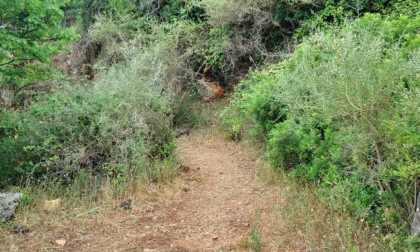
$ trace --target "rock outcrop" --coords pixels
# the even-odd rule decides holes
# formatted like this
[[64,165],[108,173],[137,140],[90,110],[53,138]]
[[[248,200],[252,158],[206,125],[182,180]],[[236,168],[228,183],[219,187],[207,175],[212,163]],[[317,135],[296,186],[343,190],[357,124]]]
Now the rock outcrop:
[[21,199],[22,195],[21,193],[0,193],[0,221],[3,222],[9,221],[12,217]]

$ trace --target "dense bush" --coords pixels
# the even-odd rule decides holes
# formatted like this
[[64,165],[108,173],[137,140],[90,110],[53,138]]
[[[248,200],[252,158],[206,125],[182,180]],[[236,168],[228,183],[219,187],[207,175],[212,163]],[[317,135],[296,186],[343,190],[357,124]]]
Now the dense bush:
[[260,0],[256,1],[242,0],[238,1],[226,0],[221,1],[201,0],[196,0],[195,5],[204,10],[202,32],[199,34],[200,38],[194,45],[195,52],[194,58],[199,64],[204,64],[203,71],[205,73],[211,75],[224,84],[228,84],[234,79],[236,74],[254,64],[260,64],[265,58],[273,56],[270,53],[282,47],[285,41],[292,36],[294,30],[299,26],[301,21],[311,16],[313,12],[317,10],[317,5],[310,2],[290,1],[274,1]]
[[385,12],[392,8],[394,1],[353,1],[349,0],[343,1],[272,1],[262,0],[254,1],[242,0],[238,1],[226,0],[221,1],[197,0],[191,5],[204,11],[201,20],[205,20],[199,41],[194,45],[195,51],[195,60],[204,64],[204,72],[208,73],[223,83],[229,83],[234,76],[239,70],[246,69],[251,65],[259,64],[266,58],[276,57],[275,51],[283,49],[284,45],[290,43],[290,38],[294,35],[299,38],[306,35],[315,28],[325,28],[333,24],[341,24],[348,18],[358,17],[367,12]]
[[301,1],[293,1],[294,5],[289,12],[295,13],[294,17],[288,20],[293,20],[297,29],[294,35],[297,37],[305,36],[315,29],[327,29],[331,25],[341,25],[350,19],[351,20],[362,17],[366,13],[375,13],[384,14],[390,16],[398,16],[401,14],[408,15],[414,17],[418,9],[419,5],[417,1],[393,0],[328,0],[326,1],[308,1],[312,6],[310,9],[306,8],[299,8]]
[[419,19],[402,16],[389,20],[369,14],[351,24],[318,33],[305,39],[290,59],[251,74],[236,93],[230,107],[224,112],[225,124],[233,134],[239,134],[241,127],[246,126],[251,119],[255,125],[253,131],[266,139],[268,159],[278,168],[288,170],[301,181],[318,183],[328,192],[335,193],[337,208],[348,210],[371,225],[375,225],[379,231],[387,233],[407,234],[408,226],[414,212],[415,191],[419,184],[417,178],[420,172],[419,150],[417,144],[420,140],[418,134],[420,122],[418,116],[419,100],[419,66],[420,54],[418,40],[420,25]]
[[[149,160],[161,159],[170,157],[175,147],[172,137],[172,125],[177,99],[177,88],[188,75],[188,70],[185,66],[185,57],[179,49],[180,39],[179,33],[185,32],[182,27],[169,29],[156,23],[153,32],[146,35],[139,33],[123,41],[113,44],[115,51],[122,55],[122,60],[117,64],[108,60],[108,56],[104,50],[101,64],[97,66],[100,76],[93,82],[69,85],[63,84],[51,94],[37,96],[37,102],[22,111],[1,110],[0,115],[3,122],[0,126],[1,154],[0,165],[1,187],[26,181],[26,179],[45,179],[52,181],[71,182],[80,171],[110,177],[116,183],[124,183],[128,177],[149,167]],[[113,41],[114,32],[107,32],[98,24],[93,32],[95,38]],[[120,29],[121,34],[127,34],[131,29]]]
[[102,16],[119,16],[129,14],[135,19],[144,17],[153,18],[156,22],[163,23],[169,23],[176,22],[180,20],[187,20],[197,22],[201,20],[204,12],[202,8],[199,8],[195,1],[175,0],[164,1],[156,0],[144,0],[140,1],[136,0],[67,0],[65,5],[62,8],[65,14],[65,16],[61,23],[67,26],[76,26],[81,33],[88,32],[90,26],[96,23]]
[[199,35],[200,37],[194,45],[194,59],[198,65],[204,65],[202,71],[214,77],[223,83],[228,82],[235,72],[247,65],[252,57],[266,51],[264,44],[262,42],[262,34],[264,29],[274,25],[271,14],[269,10],[274,3],[270,1],[249,1],[245,0],[237,1],[226,0],[220,1],[204,1],[195,1],[197,6],[205,11],[204,17],[207,21],[202,24],[202,29]]

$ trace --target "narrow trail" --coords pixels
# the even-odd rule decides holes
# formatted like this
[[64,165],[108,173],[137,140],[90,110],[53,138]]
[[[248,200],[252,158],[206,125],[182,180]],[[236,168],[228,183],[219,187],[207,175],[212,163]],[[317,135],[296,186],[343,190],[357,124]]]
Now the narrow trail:
[[78,250],[101,251],[139,251],[150,252],[179,251],[250,251],[250,248],[245,245],[249,238],[258,204],[258,191],[257,162],[256,158],[236,143],[227,141],[216,137],[204,137],[199,134],[180,137],[178,155],[184,171],[181,176],[180,193],[177,200],[170,204],[158,205],[147,210],[136,216],[132,214],[128,219],[121,221],[118,227],[114,224],[114,231],[108,229],[112,237],[93,233],[83,241],[73,248]]
[[244,243],[249,235],[250,226],[255,213],[256,195],[253,191],[258,184],[256,176],[256,167],[253,161],[241,149],[237,144],[218,139],[201,137],[193,135],[182,137],[179,142],[179,160],[183,165],[184,172],[182,186],[182,192],[179,202],[161,209],[151,214],[152,222],[147,223],[148,228],[141,239],[146,251],[213,251],[223,248],[236,248],[239,244]]
[[215,249],[233,247],[245,241],[249,233],[250,226],[255,213],[256,195],[253,191],[258,184],[256,176],[256,167],[254,163],[236,144],[216,139],[205,139],[194,136],[188,136],[181,139],[179,153],[181,162],[187,170],[184,179],[184,193],[180,202],[163,213],[164,218],[157,222],[155,226],[166,225],[166,233],[157,232],[145,238],[153,247],[164,248],[170,248],[181,251],[214,251]]

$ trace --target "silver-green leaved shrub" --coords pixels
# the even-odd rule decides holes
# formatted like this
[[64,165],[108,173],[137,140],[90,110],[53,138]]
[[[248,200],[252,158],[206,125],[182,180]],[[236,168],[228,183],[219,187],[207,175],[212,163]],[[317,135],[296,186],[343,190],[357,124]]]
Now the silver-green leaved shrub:
[[[2,127],[0,136],[3,143],[0,148],[2,155],[0,162],[0,175],[3,179],[0,185],[17,184],[33,180],[54,181],[72,183],[79,174],[91,174],[98,177],[107,177],[122,189],[129,178],[149,169],[154,161],[170,157],[175,148],[172,133],[172,126],[179,93],[184,82],[191,74],[186,64],[187,50],[180,50],[182,42],[180,34],[188,32],[189,26],[181,24],[171,27],[148,22],[149,30],[139,30],[134,34],[132,28],[127,28],[124,23],[113,24],[112,20],[98,22],[91,32],[94,39],[103,45],[99,63],[94,67],[97,71],[94,81],[76,84],[63,84],[51,94],[37,97],[38,101],[23,112],[6,111],[0,114],[5,123]],[[100,24],[118,27],[108,32]],[[110,55],[117,55],[122,57],[110,59]],[[111,45],[113,50],[107,52]]]
[[[333,206],[340,211],[346,209],[359,218],[365,219],[380,232],[404,235],[408,233],[410,221],[415,211],[413,205],[419,182],[417,178],[420,174],[419,143],[420,71],[419,67],[420,47],[417,43],[420,19],[401,16],[393,20],[385,20],[375,14],[366,16],[340,28],[332,28],[328,31],[316,33],[303,41],[289,59],[251,74],[234,96],[229,108],[223,112],[228,129],[238,132],[250,122],[254,122],[254,130],[259,131],[266,142],[268,159],[279,169],[290,171],[292,175],[303,182],[316,183],[334,196]],[[393,242],[400,244],[402,237]]]

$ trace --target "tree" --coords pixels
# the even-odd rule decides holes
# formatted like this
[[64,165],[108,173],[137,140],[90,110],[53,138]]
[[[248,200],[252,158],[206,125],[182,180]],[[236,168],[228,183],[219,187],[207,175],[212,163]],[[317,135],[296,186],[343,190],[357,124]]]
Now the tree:
[[52,77],[52,71],[50,67],[50,56],[55,55],[62,51],[63,47],[77,37],[73,29],[69,28],[62,28],[60,22],[63,17],[63,12],[60,8],[65,5],[67,1],[57,0],[2,0],[0,3],[0,87],[7,87],[15,89],[20,89],[38,80],[46,80]]

